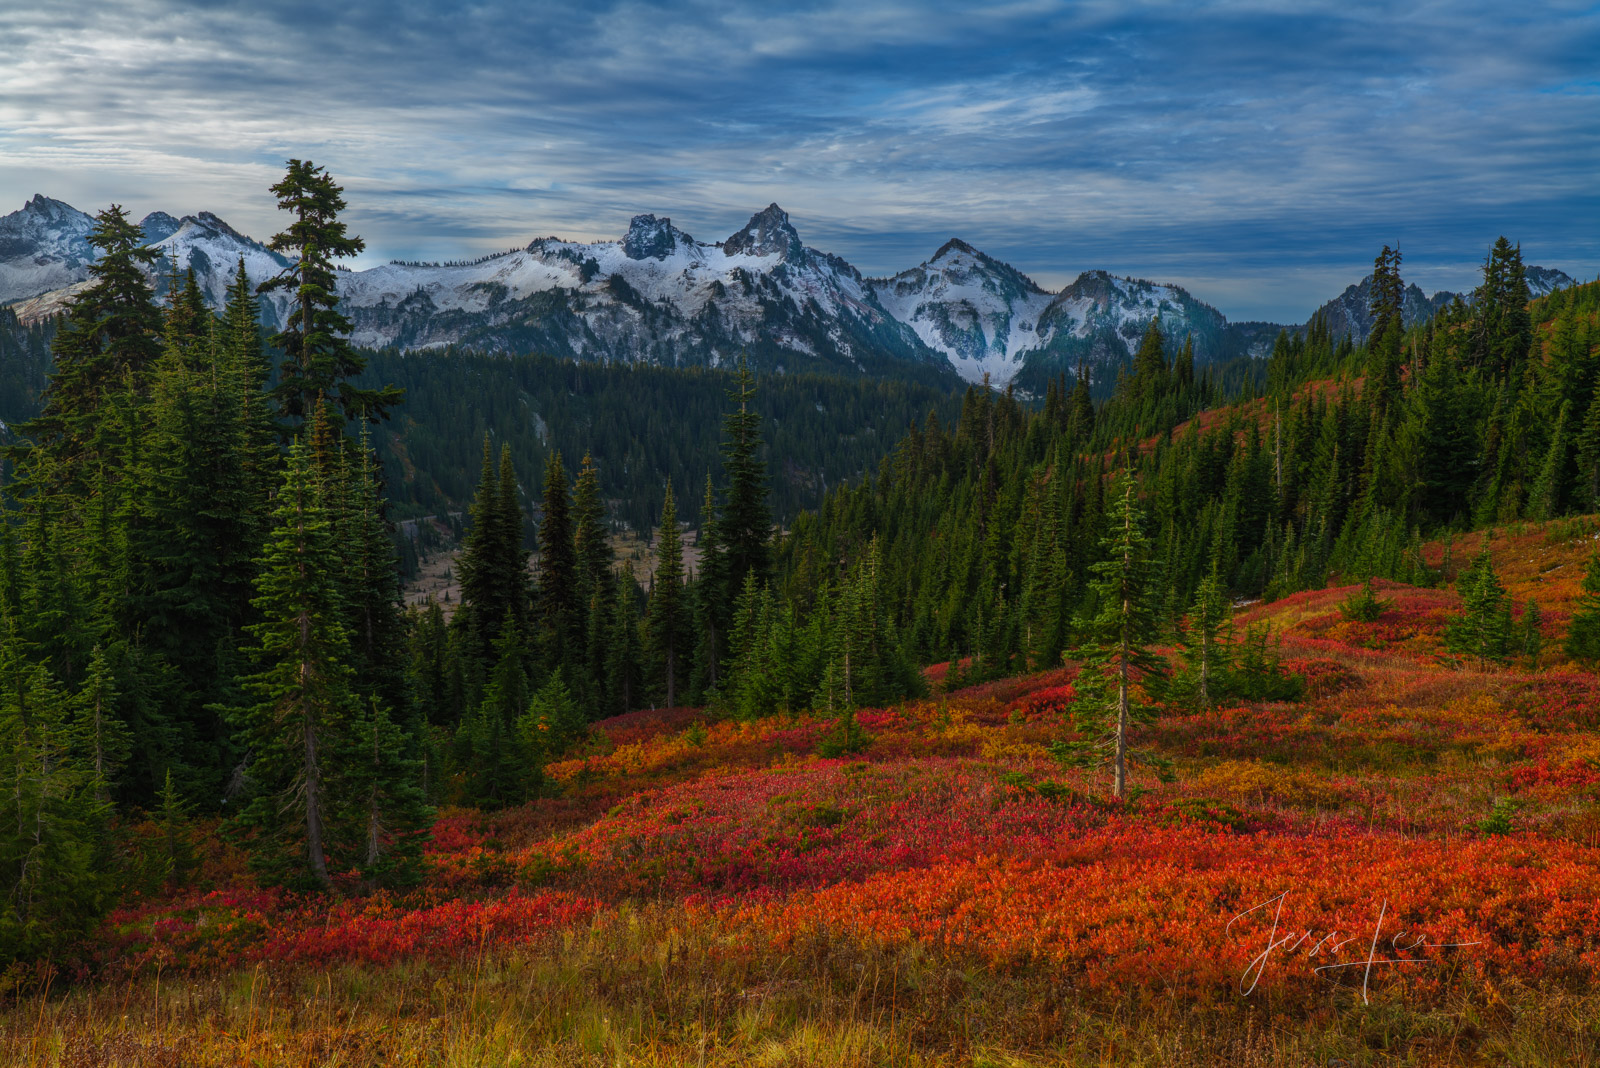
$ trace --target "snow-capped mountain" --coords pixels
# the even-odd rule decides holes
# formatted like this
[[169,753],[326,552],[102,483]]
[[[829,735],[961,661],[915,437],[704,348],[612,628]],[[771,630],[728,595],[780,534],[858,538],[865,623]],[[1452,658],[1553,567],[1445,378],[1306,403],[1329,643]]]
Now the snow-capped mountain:
[[30,298],[82,281],[97,251],[86,239],[94,223],[90,216],[62,202],[36,194],[22,209],[0,218],[0,305]]
[[[1110,385],[1156,316],[1173,345],[1192,336],[1199,363],[1266,354],[1281,326],[1265,323],[1235,323],[1179,287],[1087,270],[1059,293],[1051,293],[1014,268],[954,238],[923,263],[891,277],[868,279],[842,258],[805,246],[786,213],[773,203],[722,242],[702,243],[655,214],[635,216],[620,240],[585,243],[549,237],[467,263],[396,263],[338,275],[343,310],[352,322],[352,340],[362,346],[431,351],[453,346],[669,365],[718,365],[743,352],[769,369],[948,375],[1039,392],[1048,378],[1086,365],[1096,385]],[[84,284],[95,251],[86,240],[93,219],[64,203],[37,195],[19,211],[0,219],[0,305],[11,305],[24,324],[56,315]],[[206,295],[219,306],[241,258],[256,282],[278,274],[290,262],[207,211],[181,218],[155,211],[139,222],[148,243],[167,254],[151,273],[158,292],[164,292],[171,269],[192,270]],[[1331,330],[1366,337],[1370,277],[1324,306]],[[1456,294],[1428,296],[1412,285],[1405,292],[1408,322],[1428,314]],[[1530,266],[1528,283],[1537,295],[1573,282],[1564,272]],[[263,317],[270,327],[282,322],[289,300],[281,290],[262,298]]]
[[[9,246],[32,265],[33,271],[7,273],[5,262],[0,262],[0,304],[12,303],[23,323],[37,321],[60,313],[72,297],[87,285],[88,268],[98,251],[86,241],[94,219],[64,204],[37,196],[20,211],[0,219],[0,259]],[[164,212],[153,212],[139,222],[148,246],[161,250],[164,257],[150,272],[158,294],[165,294],[172,265],[181,273],[192,269],[203,292],[219,308],[242,255],[249,278],[259,281],[274,276],[290,264],[288,259],[240,233],[209,211],[178,219]],[[263,318],[270,327],[280,321],[281,301],[263,301]],[[53,284],[39,284],[42,277]]]
[[940,366],[943,358],[920,343],[916,333],[885,310],[858,271],[842,259],[804,246],[783,210],[774,204],[753,216],[747,225],[720,243],[703,244],[656,215],[637,215],[620,241],[583,243],[543,237],[520,249],[461,265],[397,263],[340,276],[340,289],[356,343],[373,347],[430,348],[456,344],[499,350],[537,350],[560,355],[669,364],[719,364],[745,350],[762,365],[798,370],[817,365],[861,371],[886,362]]
[[896,319],[909,325],[925,345],[942,354],[967,381],[979,381],[987,374],[993,382],[1005,383],[1016,375],[1026,354],[1041,347],[1040,321],[1054,298],[1025,275],[956,239],[951,239],[923,264],[889,278],[872,280],[871,286],[881,306]]

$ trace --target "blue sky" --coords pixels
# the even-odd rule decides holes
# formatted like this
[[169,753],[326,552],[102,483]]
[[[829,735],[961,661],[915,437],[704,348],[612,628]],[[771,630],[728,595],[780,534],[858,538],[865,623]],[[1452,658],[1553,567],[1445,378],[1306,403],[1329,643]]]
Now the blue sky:
[[999,3],[764,3],[333,2],[176,3],[171,0],[80,0],[0,6],[0,214],[40,191],[89,211],[115,200],[138,212],[211,210],[258,238],[277,228],[267,188],[291,154],[325,163],[346,186],[353,228],[368,240],[368,260],[460,257],[522,244],[535,235],[614,239],[636,212],[665,214],[702,241],[724,238],[771,200],[788,210],[803,239],[876,275],[912,266],[956,235],[1055,288],[1091,267],[1183,284],[1233,317],[1296,321],[1368,269],[1380,244],[1401,242],[1407,277],[1429,290],[1469,286],[1486,246],[1501,232],[1523,243],[1527,259],[1590,279],[1600,272],[1600,7],[1592,3]]

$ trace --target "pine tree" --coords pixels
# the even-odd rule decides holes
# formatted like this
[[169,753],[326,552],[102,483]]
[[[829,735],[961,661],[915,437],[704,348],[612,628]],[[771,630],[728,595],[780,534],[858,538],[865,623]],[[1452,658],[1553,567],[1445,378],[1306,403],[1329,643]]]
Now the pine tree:
[[1401,252],[1386,245],[1375,260],[1369,306],[1375,321],[1368,340],[1368,355],[1364,396],[1373,412],[1384,418],[1395,409],[1400,393],[1401,352],[1405,326],[1403,319],[1404,285],[1400,275]]
[[595,719],[607,704],[607,653],[613,634],[615,584],[611,574],[613,555],[607,536],[604,506],[601,496],[598,471],[591,456],[585,454],[573,494],[574,557],[576,565],[577,596],[583,612],[580,624],[583,641],[580,661],[574,674],[576,695]]
[[422,772],[420,762],[410,755],[413,741],[394,723],[376,698],[369,698],[350,726],[350,750],[341,756],[346,778],[344,820],[360,833],[359,865],[364,877],[373,885],[400,886],[416,884],[422,876],[422,850],[434,818],[421,784]]
[[471,522],[457,566],[462,597],[455,624],[464,629],[474,656],[486,665],[495,662],[494,645],[501,638],[500,630],[507,620],[520,640],[529,624],[528,555],[522,544],[526,519],[519,503],[509,447],[502,446],[497,474],[487,435],[484,441],[482,474],[469,513]]
[[1186,666],[1182,682],[1192,687],[1195,703],[1202,708],[1210,708],[1226,691],[1226,676],[1232,655],[1224,631],[1231,628],[1231,607],[1218,571],[1214,565],[1212,571],[1200,584],[1188,615],[1182,638],[1182,655]]
[[236,727],[250,754],[251,797],[229,823],[251,851],[251,864],[271,882],[331,887],[329,856],[333,848],[338,755],[349,746],[351,721],[360,713],[350,689],[349,640],[340,593],[340,561],[331,540],[326,505],[317,487],[307,446],[293,443],[274,512],[274,527],[263,556],[254,603],[261,621],[246,628],[256,643],[248,652],[256,671],[243,680],[245,691],[255,702],[236,712]]
[[1556,517],[1563,512],[1569,478],[1570,446],[1568,428],[1571,405],[1569,401],[1561,405],[1551,439],[1537,477],[1530,492],[1528,506],[1528,518],[1541,521]]
[[1531,670],[1538,672],[1544,645],[1544,638],[1542,630],[1543,615],[1536,601],[1530,599],[1525,605],[1518,643],[1522,654]]
[[1155,681],[1161,669],[1159,660],[1147,648],[1160,636],[1155,601],[1159,586],[1155,579],[1150,540],[1143,531],[1143,518],[1136,496],[1136,483],[1126,472],[1117,478],[1108,519],[1109,530],[1102,543],[1104,559],[1089,568],[1096,577],[1089,584],[1098,610],[1094,616],[1079,621],[1078,627],[1086,640],[1076,651],[1082,664],[1076,685],[1078,696],[1073,709],[1079,740],[1056,745],[1059,756],[1077,762],[1106,762],[1098,755],[1110,749],[1114,797],[1123,798],[1127,790],[1128,736],[1134,721],[1149,717],[1151,708],[1140,700],[1139,690]]
[[338,311],[336,260],[360,254],[366,246],[360,237],[350,236],[339,215],[346,207],[341,188],[326,171],[310,161],[290,159],[284,179],[271,188],[280,209],[291,213],[294,220],[268,243],[273,250],[291,255],[292,266],[260,286],[259,291],[287,290],[294,297],[294,310],[272,342],[283,354],[275,394],[281,414],[290,421],[308,421],[320,400],[326,399],[336,406],[335,422],[360,414],[377,419],[402,398],[396,388],[369,389],[356,387],[352,380],[363,372],[366,361],[346,339],[351,323]]
[[729,628],[723,621],[733,604],[727,595],[729,573],[728,559],[721,536],[721,525],[711,480],[708,474],[701,509],[701,524],[697,538],[700,568],[691,587],[695,634],[695,643],[691,681],[691,701],[699,700],[716,691],[720,682],[721,660]]
[[1600,549],[1591,554],[1581,587],[1583,592],[1573,610],[1564,644],[1564,652],[1571,659],[1588,665],[1600,661]]
[[104,851],[109,807],[99,797],[99,785],[91,762],[73,745],[68,724],[72,700],[43,665],[24,662],[20,644],[7,635],[0,643],[0,783],[0,888],[0,962],[41,956],[88,935],[107,907],[113,889]]
[[652,579],[645,629],[645,642],[647,659],[668,708],[676,707],[681,685],[686,679],[685,667],[692,640],[690,629],[689,608],[683,583],[682,545],[671,481],[666,488],[656,549],[657,566]]
[[91,285],[72,300],[52,347],[53,368],[39,417],[21,426],[22,435],[56,461],[51,471],[55,487],[81,491],[103,450],[100,417],[109,393],[123,389],[142,396],[160,350],[161,318],[144,272],[160,258],[160,252],[144,247],[143,233],[117,204],[98,214],[88,240],[100,253],[88,269]]
[[1511,603],[1494,570],[1488,539],[1486,535],[1483,548],[1472,567],[1461,576],[1457,586],[1463,601],[1463,613],[1445,627],[1445,645],[1452,651],[1475,659],[1482,668],[1504,661],[1511,651],[1513,632]]
[[1134,358],[1133,377],[1127,382],[1128,398],[1135,407],[1162,394],[1166,387],[1168,372],[1164,351],[1164,341],[1159,314],[1152,320],[1143,337]]
[[112,788],[130,752],[129,732],[119,713],[117,688],[111,664],[101,647],[94,646],[84,685],[76,696],[72,729],[69,735],[76,750],[86,756],[92,768],[96,796],[103,803],[110,803]]
[[578,581],[568,484],[559,452],[553,452],[547,461],[544,476],[542,523],[539,530],[538,595],[539,648],[546,665],[571,664],[575,662],[575,643],[580,633],[581,604],[578,594]]
[[726,500],[717,518],[718,539],[727,563],[723,593],[729,604],[743,587],[747,575],[753,575],[759,585],[770,579],[772,522],[768,499],[766,468],[760,454],[761,445],[760,416],[752,407],[756,392],[754,376],[741,355],[729,399],[738,406],[724,418],[723,468],[727,478]]
[[[345,473],[349,512],[345,539],[347,624],[351,635],[352,685],[359,696],[377,699],[385,709],[404,709],[409,703],[404,662],[406,634],[398,565],[378,469],[365,424],[355,450],[347,449]],[[522,590],[513,585],[513,597]]]
[[615,575],[615,591],[612,597],[613,609],[612,629],[606,659],[606,690],[611,714],[619,716],[639,706],[642,681],[641,662],[642,649],[638,608],[638,584],[630,561]]

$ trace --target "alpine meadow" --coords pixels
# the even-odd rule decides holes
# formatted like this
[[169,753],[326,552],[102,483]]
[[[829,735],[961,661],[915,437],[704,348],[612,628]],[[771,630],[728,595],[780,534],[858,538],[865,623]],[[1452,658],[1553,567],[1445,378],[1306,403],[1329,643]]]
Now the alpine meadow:
[[272,1065],[969,1068],[1454,1065],[1600,1066],[1600,290],[1593,78],[1600,14],[1553,4],[1520,18],[1494,8],[1015,5],[506,5],[117,5],[96,1],[0,14],[0,199],[23,203],[0,227],[0,1063],[39,1068]]

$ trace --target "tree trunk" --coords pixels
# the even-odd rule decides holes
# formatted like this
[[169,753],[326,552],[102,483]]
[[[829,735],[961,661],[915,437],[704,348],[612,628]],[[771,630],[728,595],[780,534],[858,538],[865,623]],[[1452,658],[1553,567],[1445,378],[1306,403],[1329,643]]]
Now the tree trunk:
[[312,874],[322,887],[329,888],[332,882],[327,869],[323,840],[323,815],[321,809],[320,784],[320,769],[318,763],[316,734],[309,708],[305,710],[304,727],[306,786],[306,817],[308,858]]
[[1124,646],[1118,665],[1118,713],[1115,737],[1114,778],[1114,796],[1119,800],[1124,797],[1126,789],[1126,770],[1127,736],[1129,721],[1129,678],[1127,650]]
[[666,657],[665,671],[666,677],[666,703],[668,708],[676,707],[675,702],[676,689],[675,684],[675,657],[671,642],[669,642]]

